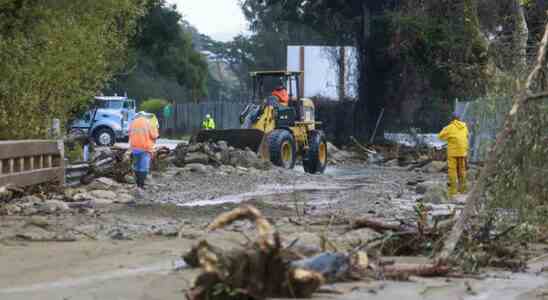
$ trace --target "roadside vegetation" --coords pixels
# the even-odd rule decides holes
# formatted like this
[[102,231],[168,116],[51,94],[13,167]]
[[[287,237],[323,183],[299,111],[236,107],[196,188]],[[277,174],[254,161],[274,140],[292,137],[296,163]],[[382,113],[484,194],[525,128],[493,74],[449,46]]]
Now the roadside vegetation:
[[162,113],[163,109],[168,103],[166,100],[162,99],[149,99],[144,101],[143,101],[139,107],[139,111],[144,111],[149,113],[153,113],[158,116]]
[[112,1],[108,0],[89,1],[79,0],[43,1],[37,2],[8,0],[0,3],[0,97],[0,139],[17,139],[42,138],[46,136],[52,118],[59,118],[63,123],[75,112],[80,110],[95,93],[103,87],[106,82],[125,66],[131,37],[136,31],[137,20],[145,13],[143,2],[135,0]]

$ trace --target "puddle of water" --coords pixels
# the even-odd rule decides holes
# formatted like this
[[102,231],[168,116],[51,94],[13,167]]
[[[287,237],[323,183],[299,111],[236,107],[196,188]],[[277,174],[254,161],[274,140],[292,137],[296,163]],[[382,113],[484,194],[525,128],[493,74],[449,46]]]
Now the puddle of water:
[[300,202],[304,202],[317,205],[319,201],[324,202],[334,203],[332,200],[334,196],[342,192],[358,188],[364,185],[359,184],[345,185],[326,185],[320,186],[316,184],[310,183],[294,186],[265,185],[260,187],[259,191],[234,195],[225,196],[209,200],[201,200],[180,204],[177,206],[186,207],[191,207],[204,206],[240,203],[251,200],[256,200],[270,202],[280,202],[295,201],[296,199]]
[[326,189],[306,190],[302,190],[287,192],[255,193],[249,193],[226,196],[210,200],[203,200],[180,204],[181,207],[188,207],[207,206],[240,203],[251,200],[255,200],[270,203],[275,203],[292,202],[296,201],[300,203],[304,202],[304,203],[317,206],[319,205],[336,203],[336,200],[332,200],[336,195],[349,188],[341,188],[339,189]]

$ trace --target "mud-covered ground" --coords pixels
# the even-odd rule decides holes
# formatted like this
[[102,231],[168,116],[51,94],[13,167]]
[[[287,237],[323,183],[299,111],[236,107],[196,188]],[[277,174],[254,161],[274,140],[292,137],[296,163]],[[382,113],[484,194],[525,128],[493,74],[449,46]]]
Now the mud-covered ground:
[[[338,247],[345,249],[376,236],[373,231],[366,229],[349,232],[335,221],[368,216],[396,222],[413,219],[417,199],[424,198],[432,216],[444,214],[458,206],[431,193],[417,190],[420,185],[439,187],[445,185],[445,175],[440,172],[409,171],[405,168],[373,165],[332,166],[324,175],[307,175],[298,167],[292,171],[277,169],[266,171],[228,167],[203,169],[194,171],[172,168],[151,178],[145,197],[134,204],[98,201],[91,207],[58,211],[48,214],[1,216],[0,224],[0,299],[184,299],[183,289],[189,288],[197,270],[173,271],[174,263],[180,255],[201,239],[208,239],[211,243],[226,248],[233,247],[253,236],[254,229],[250,223],[242,222],[216,233],[205,233],[204,228],[214,217],[243,203],[253,204],[261,210],[277,228],[286,242],[298,239],[301,244],[319,247],[319,233],[328,229],[327,238]],[[341,294],[318,294],[316,299],[467,299],[544,299],[548,293],[543,287],[547,283],[545,275],[497,273],[486,279],[414,279],[410,282],[362,282],[338,284],[328,287],[338,290]],[[132,186],[121,185],[112,188],[117,194],[132,195]],[[546,262],[540,258],[530,272],[538,271]]]

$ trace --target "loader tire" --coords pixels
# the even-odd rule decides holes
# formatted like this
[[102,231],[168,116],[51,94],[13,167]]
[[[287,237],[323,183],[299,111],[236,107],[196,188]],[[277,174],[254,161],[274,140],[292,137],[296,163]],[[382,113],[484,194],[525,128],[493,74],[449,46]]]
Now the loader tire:
[[325,136],[323,131],[315,130],[309,133],[309,149],[305,154],[303,158],[303,167],[305,172],[313,174],[320,173],[320,174],[324,172],[326,168],[328,159],[327,144]]
[[288,169],[293,169],[295,165],[296,159],[296,149],[295,142],[293,136],[289,131],[281,129],[277,129],[272,132],[269,139],[269,149],[271,162],[275,165],[281,167]]

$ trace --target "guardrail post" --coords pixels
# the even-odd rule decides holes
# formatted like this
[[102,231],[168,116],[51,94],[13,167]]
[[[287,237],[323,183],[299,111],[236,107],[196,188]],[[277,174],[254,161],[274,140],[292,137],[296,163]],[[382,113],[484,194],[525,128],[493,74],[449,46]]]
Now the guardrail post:
[[65,172],[65,159],[64,146],[64,142],[62,139],[58,139],[60,140],[57,140],[57,145],[59,152],[60,156],[59,161],[60,166],[59,175],[59,181],[60,185],[65,185],[66,181]]

